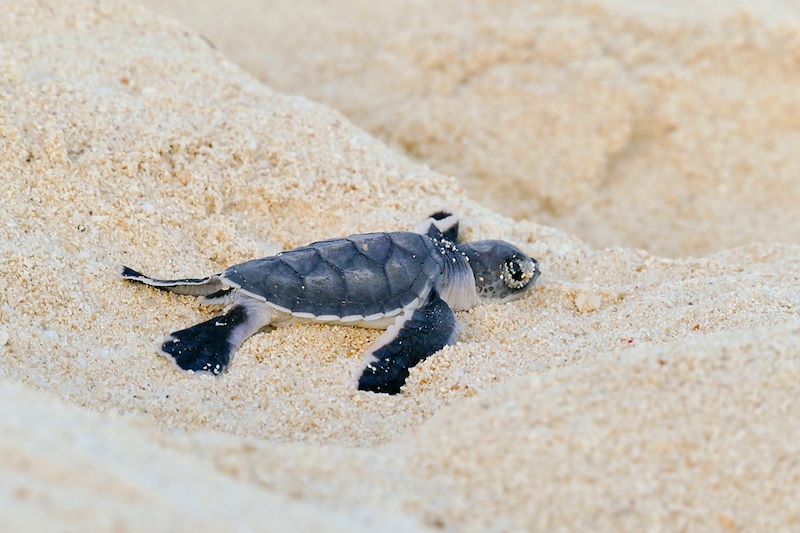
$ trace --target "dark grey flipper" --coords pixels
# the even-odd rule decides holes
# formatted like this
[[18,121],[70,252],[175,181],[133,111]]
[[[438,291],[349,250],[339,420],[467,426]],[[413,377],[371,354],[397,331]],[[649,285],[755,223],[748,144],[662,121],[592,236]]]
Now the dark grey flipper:
[[433,239],[444,239],[455,244],[458,242],[459,221],[457,217],[451,213],[444,211],[438,211],[430,216],[421,226],[419,231]]
[[174,361],[181,369],[196,372],[209,372],[217,375],[225,371],[234,353],[247,338],[269,323],[270,313],[265,307],[258,304],[247,305],[237,304],[223,314],[189,328],[171,333],[162,344],[159,352]]
[[161,280],[150,277],[123,265],[121,274],[124,279],[154,287],[158,289],[183,295],[201,296],[217,298],[230,289],[225,287],[221,281],[218,275],[202,278],[191,278],[171,280]]
[[426,304],[412,312],[404,313],[392,327],[379,339],[376,347],[372,349],[368,355],[369,360],[358,381],[358,389],[377,393],[398,394],[409,374],[409,369],[444,347],[455,343],[458,328],[455,315],[451,308],[432,290]]

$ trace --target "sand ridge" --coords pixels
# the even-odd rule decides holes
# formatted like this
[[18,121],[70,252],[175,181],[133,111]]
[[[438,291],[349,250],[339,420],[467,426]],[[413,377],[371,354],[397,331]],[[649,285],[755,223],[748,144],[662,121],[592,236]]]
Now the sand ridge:
[[224,4],[178,0],[142,2],[181,21],[204,35],[247,70],[277,90],[308,96],[337,108],[357,124],[404,153],[462,179],[470,196],[502,213],[559,227],[597,246],[625,245],[671,256],[699,255],[754,242],[800,243],[800,187],[797,182],[798,120],[797,70],[800,11],[794,2],[783,0],[763,2],[584,0],[509,1],[500,6],[483,0],[368,2],[357,0],[324,4],[311,0],[235,0]]
[[[396,529],[502,530],[576,528],[793,527],[799,515],[788,497],[798,486],[793,435],[784,422],[798,412],[795,381],[800,300],[800,246],[785,244],[751,244],[699,259],[664,259],[634,248],[594,248],[560,229],[504,218],[466,198],[456,180],[414,163],[358,129],[337,111],[266,88],[193,33],[134,4],[86,0],[66,3],[17,2],[0,15],[0,168],[4,209],[0,215],[0,401],[2,442],[0,512],[16,528],[82,529],[91,524],[118,524],[127,529],[176,524],[182,515],[211,505],[219,489],[235,512],[225,517],[233,528],[282,529],[273,512],[289,498],[295,502],[280,520],[301,530],[347,522],[368,527],[377,516]],[[371,230],[407,229],[442,206],[462,214],[465,239],[504,238],[518,245],[542,262],[540,286],[521,301],[458,313],[465,330],[460,342],[415,368],[403,395],[392,397],[356,392],[351,386],[364,350],[379,332],[332,326],[293,326],[252,337],[222,378],[182,375],[152,351],[159,336],[212,315],[193,300],[123,283],[117,276],[120,263],[160,276],[208,274],[240,261],[331,236]],[[164,477],[178,477],[157,502],[151,493]],[[184,489],[196,495],[196,502],[177,501]],[[213,529],[219,523],[196,521],[192,529]],[[91,504],[99,497],[108,504],[99,515]],[[92,483],[83,492],[71,494],[88,475]]]

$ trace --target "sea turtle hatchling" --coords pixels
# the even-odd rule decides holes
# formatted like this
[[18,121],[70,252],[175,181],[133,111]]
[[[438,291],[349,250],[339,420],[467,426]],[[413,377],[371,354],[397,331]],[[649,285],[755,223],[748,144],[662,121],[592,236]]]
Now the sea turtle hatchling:
[[219,373],[225,371],[234,353],[246,339],[268,325],[277,326],[297,321],[305,321],[388,329],[368,351],[358,385],[360,390],[392,394],[399,392],[413,366],[456,340],[458,328],[454,311],[468,309],[482,302],[505,302],[520,297],[533,285],[540,273],[537,262],[509,243],[497,240],[487,240],[461,244],[457,242],[458,221],[454,215],[441,211],[431,216],[414,232],[389,232],[360,234],[324,241],[233,266],[219,274],[197,279],[157,280],[123,266],[122,278],[175,293],[200,297],[204,303],[228,305],[224,313],[200,324],[169,334],[158,350],[186,371]]

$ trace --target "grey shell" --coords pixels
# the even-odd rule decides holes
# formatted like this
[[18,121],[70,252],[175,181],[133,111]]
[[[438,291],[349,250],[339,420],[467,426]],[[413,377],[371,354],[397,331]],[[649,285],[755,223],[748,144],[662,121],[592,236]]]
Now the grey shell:
[[321,316],[349,317],[356,316],[395,315],[418,298],[425,298],[436,281],[442,274],[444,259],[436,244],[427,236],[409,232],[355,234],[346,238],[321,241],[273,256],[246,262],[229,268],[220,275],[223,280],[245,291],[265,298],[267,302],[293,312]]

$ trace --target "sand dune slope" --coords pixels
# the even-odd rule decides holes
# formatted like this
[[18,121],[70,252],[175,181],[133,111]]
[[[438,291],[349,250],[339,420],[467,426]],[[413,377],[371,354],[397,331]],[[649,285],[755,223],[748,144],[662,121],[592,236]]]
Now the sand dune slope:
[[[573,368],[511,380],[491,392],[442,410],[412,436],[373,451],[323,450],[219,442],[206,449],[210,459],[235,476],[266,486],[304,493],[344,507],[362,500],[381,507],[412,509],[430,525],[455,530],[577,530],[640,531],[644,529],[759,530],[794,529],[800,522],[795,496],[800,478],[798,429],[787,422],[800,416],[800,403],[794,394],[800,374],[798,344],[800,329],[796,323],[744,333],[717,334],[635,349],[624,355]],[[351,483],[327,474],[344,466],[370,483],[369,495]]]
[[187,454],[165,450],[152,430],[145,424],[132,425],[112,417],[83,412],[12,384],[2,383],[0,387],[0,429],[2,433],[0,471],[0,517],[5,531],[142,531],[216,531],[247,527],[251,530],[312,531],[373,530],[376,525],[395,532],[418,526],[412,520],[355,507],[342,514],[296,502],[252,485],[231,480],[229,476]]
[[719,2],[714,0],[668,2],[625,0],[516,0],[499,4],[484,0],[370,2],[362,0],[328,3],[311,0],[237,0],[222,3],[182,0],[142,1],[198,30],[249,71],[278,90],[308,96],[340,109],[358,125],[401,150],[463,180],[471,196],[500,212],[562,228],[598,246],[624,245],[672,256],[697,255],[752,242],[800,243],[799,151],[798,36],[800,9],[789,0]]

